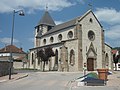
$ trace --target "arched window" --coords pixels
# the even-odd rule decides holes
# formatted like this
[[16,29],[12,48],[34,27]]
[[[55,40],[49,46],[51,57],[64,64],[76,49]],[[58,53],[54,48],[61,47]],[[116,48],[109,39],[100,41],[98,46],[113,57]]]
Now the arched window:
[[75,54],[73,48],[70,52],[70,65],[73,66],[74,66],[75,62]]
[[55,52],[55,56],[54,69],[53,70],[57,71],[58,69],[58,52],[57,48]]
[[44,39],[43,42],[44,46],[46,43],[46,39]]
[[34,54],[32,52],[32,65],[34,62]]
[[91,17],[89,20],[89,22],[91,22],[92,24],[93,21]]
[[40,58],[38,58],[38,65],[40,65]]
[[109,60],[108,53],[106,53],[105,57],[105,61],[106,69],[109,65]]
[[55,64],[59,65],[58,64],[58,50],[56,48],[55,57]]

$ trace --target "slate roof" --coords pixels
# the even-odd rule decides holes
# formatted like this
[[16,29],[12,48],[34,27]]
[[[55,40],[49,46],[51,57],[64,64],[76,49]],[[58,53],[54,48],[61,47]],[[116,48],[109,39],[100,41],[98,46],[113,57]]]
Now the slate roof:
[[45,11],[45,12],[38,24],[38,25],[42,25],[43,24],[51,26],[55,26],[54,20],[53,20],[48,11]]
[[[44,34],[44,35],[41,36],[40,37],[46,36],[44,36],[53,33],[53,32],[56,32],[72,26],[71,27],[76,25],[76,23],[78,21],[80,22],[85,16],[88,15],[91,11],[100,25],[101,27],[103,26],[100,23],[92,11],[92,10],[89,10],[84,15],[77,17],[73,19],[58,25],[56,25],[54,27]],[[44,21],[44,22],[46,22]],[[47,11],[48,12],[48,11]],[[45,20],[45,19],[44,19]],[[47,21],[46,21],[47,22]]]
[[6,46],[4,48],[0,49],[0,53],[10,53],[10,49],[12,52],[13,53],[25,53],[21,48],[17,48],[17,47],[13,45],[10,45]]
[[89,11],[87,12],[83,15],[75,18],[73,19],[63,23],[55,26],[43,35],[39,37],[42,37],[48,34],[50,34],[57,31],[62,30],[66,28],[71,27],[76,25],[76,21],[79,20],[79,21],[83,19],[88,13],[93,12],[91,10],[87,10]]
[[76,21],[76,17],[75,19],[69,21],[55,26],[43,35],[41,36],[44,36],[51,33],[64,29],[75,25]]

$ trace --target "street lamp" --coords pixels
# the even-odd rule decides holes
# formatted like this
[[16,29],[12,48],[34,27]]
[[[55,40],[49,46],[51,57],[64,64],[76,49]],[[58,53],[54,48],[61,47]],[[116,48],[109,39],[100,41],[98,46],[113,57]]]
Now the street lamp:
[[[19,13],[20,16],[25,16],[24,12],[22,11],[24,10],[19,10],[17,11],[13,10],[13,16],[12,25],[12,29],[11,42],[11,46],[13,46],[13,40],[14,28],[15,15],[17,13]],[[12,48],[10,46],[10,64],[9,75],[9,79],[11,79],[11,75],[12,67],[12,58],[13,60],[12,52]]]

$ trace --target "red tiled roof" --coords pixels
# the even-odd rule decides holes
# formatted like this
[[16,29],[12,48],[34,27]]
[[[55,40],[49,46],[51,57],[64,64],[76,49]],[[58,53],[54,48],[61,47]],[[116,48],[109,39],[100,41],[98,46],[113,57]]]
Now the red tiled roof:
[[23,48],[19,48],[13,45],[9,45],[7,46],[3,47],[5,48],[0,49],[0,53],[11,53],[9,52],[16,53],[26,53],[21,49]]
[[112,50],[112,54],[116,54],[118,50],[116,49],[114,50]]

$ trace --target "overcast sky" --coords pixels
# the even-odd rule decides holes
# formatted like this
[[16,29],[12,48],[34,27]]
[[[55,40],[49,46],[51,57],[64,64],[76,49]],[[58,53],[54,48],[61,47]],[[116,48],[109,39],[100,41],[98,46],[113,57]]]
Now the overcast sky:
[[[48,7],[48,9],[52,17],[56,23],[57,24],[70,20],[74,18],[82,15],[88,10],[91,8],[100,22],[102,25],[105,31],[105,42],[111,46],[112,47],[119,47],[120,45],[120,0],[0,0],[0,7],[1,5],[0,12],[0,48],[2,48],[6,45],[10,44],[11,33],[12,27],[12,20],[13,10],[17,10],[15,11],[22,9],[25,11],[25,16],[23,17],[19,16],[16,12],[15,16],[14,43],[17,47],[21,47],[26,51],[30,50],[29,49],[34,47],[33,39],[34,37],[34,28],[37,24],[41,18],[46,8],[47,5]],[[87,4],[91,4],[93,6],[91,7]]]

